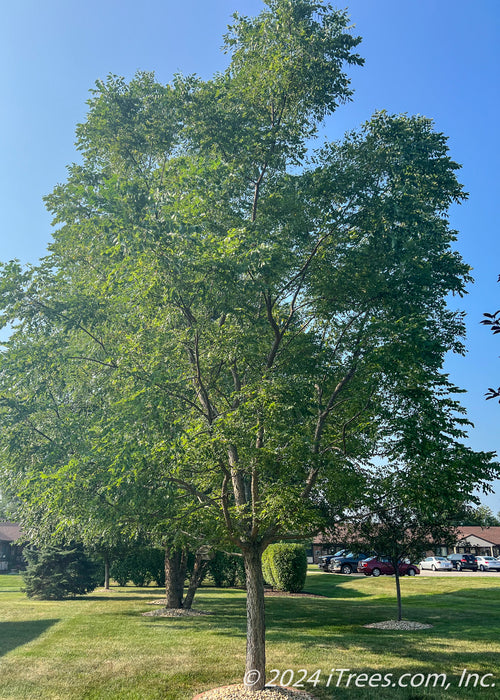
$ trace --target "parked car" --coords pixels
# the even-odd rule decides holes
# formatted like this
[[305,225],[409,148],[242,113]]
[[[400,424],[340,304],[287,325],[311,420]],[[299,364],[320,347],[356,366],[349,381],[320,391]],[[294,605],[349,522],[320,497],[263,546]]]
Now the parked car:
[[427,569],[434,571],[439,570],[452,571],[453,567],[452,563],[447,558],[439,556],[440,557],[435,557],[431,556],[426,558],[419,563],[420,570]]
[[[377,577],[383,574],[386,575],[393,575],[395,572],[394,568],[387,557],[373,557],[360,561],[358,565],[358,573],[362,573],[367,576],[372,575]],[[420,574],[420,569],[416,565],[405,562],[399,562],[399,574],[413,576]]]
[[477,563],[480,571],[500,571],[500,560],[497,559],[491,556],[476,556]]
[[328,571],[329,564],[331,560],[335,557],[341,556],[347,550],[343,549],[334,554],[326,555],[319,557],[318,563],[318,567],[324,571]]
[[369,555],[365,553],[359,553],[347,552],[339,556],[334,556],[329,563],[329,570],[335,573],[350,574],[357,571],[359,561],[366,559]]
[[448,559],[452,562],[453,568],[459,571],[463,569],[466,569],[474,571],[478,571],[478,564],[475,556],[471,554],[461,554],[457,553],[448,555]]

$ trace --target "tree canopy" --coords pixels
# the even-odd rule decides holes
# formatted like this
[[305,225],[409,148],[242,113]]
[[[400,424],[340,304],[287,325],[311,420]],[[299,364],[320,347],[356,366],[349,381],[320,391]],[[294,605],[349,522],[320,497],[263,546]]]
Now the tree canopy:
[[[261,556],[269,542],[308,535],[340,517],[363,482],[363,469],[375,460],[396,461],[426,449],[427,440],[450,450],[463,439],[466,420],[442,364],[447,351],[463,352],[464,317],[445,306],[449,293],[464,294],[470,270],[452,247],[456,236],[446,215],[451,204],[466,198],[444,138],[427,118],[379,113],[340,141],[312,150],[311,143],[324,118],[352,96],[345,66],[362,64],[346,13],[312,0],[268,0],[266,9],[255,19],[237,16],[224,41],[230,67],[210,80],[179,76],[162,86],[151,73],[139,73],[129,82],[113,75],[95,84],[86,121],[76,128],[82,163],[69,167],[67,179],[45,199],[55,223],[48,254],[37,266],[24,270],[14,261],[3,266],[0,293],[3,322],[14,326],[1,359],[2,463],[6,481],[21,496],[27,521],[57,523],[69,514],[72,488],[91,493],[73,521],[102,517],[102,497],[126,523],[146,510],[159,532],[174,518],[201,518],[217,540],[239,547],[245,560],[248,596],[247,668],[261,670],[264,684],[264,613]],[[470,453],[470,489],[492,478],[491,455]]]

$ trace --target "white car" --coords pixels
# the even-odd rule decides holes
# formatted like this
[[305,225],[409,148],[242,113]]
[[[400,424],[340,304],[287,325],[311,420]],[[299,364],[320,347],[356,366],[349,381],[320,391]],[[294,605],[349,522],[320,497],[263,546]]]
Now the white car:
[[500,571],[500,561],[491,556],[476,556],[477,563],[480,571]]
[[453,567],[452,563],[444,557],[436,557],[432,556],[426,558],[419,563],[420,569],[426,569],[434,571],[440,570],[445,571],[452,571]]

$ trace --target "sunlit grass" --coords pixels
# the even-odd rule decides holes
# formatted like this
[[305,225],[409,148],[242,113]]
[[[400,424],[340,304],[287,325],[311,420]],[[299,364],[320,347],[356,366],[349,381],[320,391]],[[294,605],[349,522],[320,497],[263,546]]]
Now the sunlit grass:
[[[309,676],[321,668],[314,691],[318,698],[462,698],[464,694],[477,693],[480,699],[498,698],[500,645],[500,577],[422,577],[402,579],[404,618],[433,624],[433,629],[410,632],[384,631],[363,628],[366,623],[392,619],[396,614],[394,580],[390,577],[372,578],[329,575],[319,571],[310,571],[305,589],[325,598],[270,597],[266,601],[268,633],[267,657],[269,669],[293,669],[296,681],[298,669],[306,669]],[[98,700],[187,700],[206,688],[241,682],[245,651],[245,592],[202,587],[197,596],[194,607],[213,613],[202,618],[144,618],[139,613],[152,609],[146,603],[160,596],[159,588],[113,588],[108,592],[100,589],[90,596],[58,602],[28,600],[20,590],[20,578],[0,575],[0,700]],[[341,668],[351,669],[351,673],[393,673],[395,679],[406,673],[447,673],[450,684],[448,690],[417,688],[379,690],[358,687],[346,688],[344,682],[337,687],[324,687],[331,670]],[[464,667],[481,675],[493,673],[498,688],[457,688],[458,679]]]

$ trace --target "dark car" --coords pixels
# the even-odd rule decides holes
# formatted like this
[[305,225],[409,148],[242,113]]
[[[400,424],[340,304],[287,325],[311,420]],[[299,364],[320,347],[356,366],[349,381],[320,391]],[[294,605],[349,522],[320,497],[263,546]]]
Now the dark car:
[[339,556],[334,556],[329,563],[329,570],[335,573],[350,574],[357,571],[359,561],[366,559],[369,555],[365,553],[359,553],[347,552]]
[[343,549],[333,554],[326,555],[319,557],[318,562],[318,567],[325,571],[329,571],[329,565],[331,560],[335,557],[341,556],[346,551]]
[[[358,573],[362,573],[367,576],[372,575],[375,577],[382,575],[393,575],[395,572],[394,568],[387,557],[373,557],[360,561],[357,568]],[[404,562],[399,562],[399,573],[402,577],[403,575],[414,576],[420,573],[420,569],[416,565]]]
[[471,554],[460,554],[458,553],[449,555],[448,558],[452,563],[454,569],[458,571],[465,569],[474,571],[478,571],[478,564],[475,556]]

